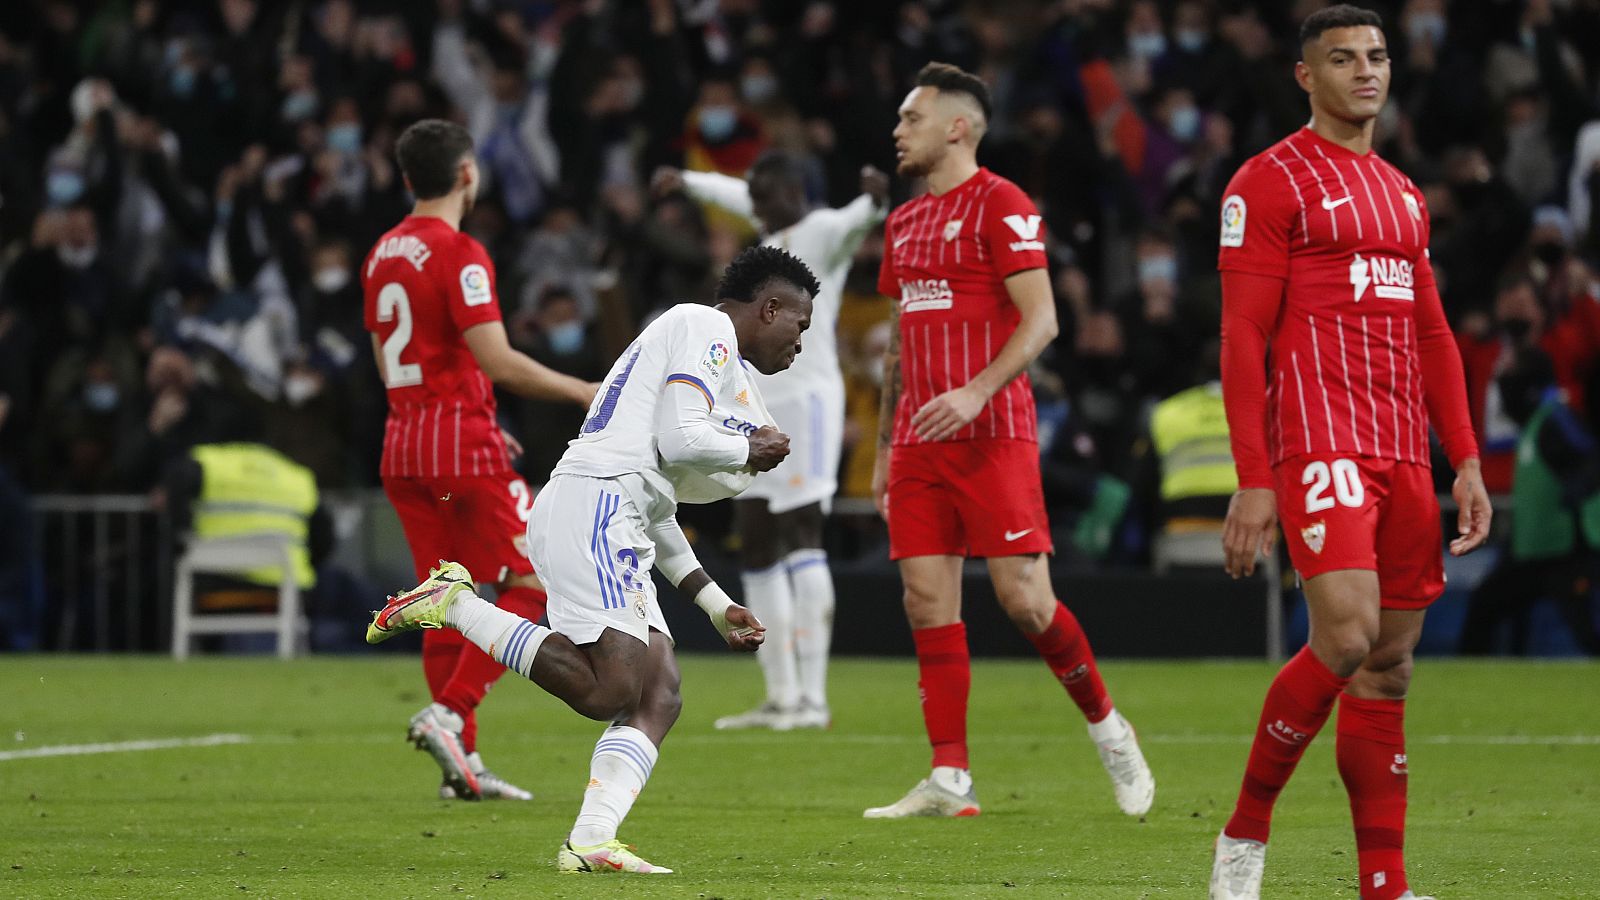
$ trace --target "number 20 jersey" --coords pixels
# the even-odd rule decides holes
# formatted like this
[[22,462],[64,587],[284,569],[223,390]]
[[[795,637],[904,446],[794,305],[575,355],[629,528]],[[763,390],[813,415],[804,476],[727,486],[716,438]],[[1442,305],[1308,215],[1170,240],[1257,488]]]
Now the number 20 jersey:
[[376,336],[386,378],[389,407],[380,472],[383,478],[494,475],[511,471],[511,464],[496,422],[496,405],[492,388],[462,336],[469,327],[500,320],[493,265],[481,243],[437,218],[409,216],[379,240],[361,265],[365,327]]

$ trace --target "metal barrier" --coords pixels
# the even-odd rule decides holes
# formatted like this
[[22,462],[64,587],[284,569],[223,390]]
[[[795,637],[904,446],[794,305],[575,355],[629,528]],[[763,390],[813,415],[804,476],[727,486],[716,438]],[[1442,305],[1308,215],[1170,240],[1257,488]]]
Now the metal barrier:
[[144,495],[40,495],[31,500],[45,588],[47,623],[54,622],[54,640],[46,639],[47,649],[144,650],[163,645],[169,627],[173,541],[170,518]]

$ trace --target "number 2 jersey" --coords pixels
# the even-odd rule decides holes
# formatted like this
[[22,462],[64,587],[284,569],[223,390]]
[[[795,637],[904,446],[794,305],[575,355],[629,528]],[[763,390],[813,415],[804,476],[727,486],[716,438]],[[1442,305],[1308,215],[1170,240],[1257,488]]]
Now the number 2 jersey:
[[1229,183],[1222,203],[1219,270],[1280,280],[1271,297],[1242,296],[1226,282],[1223,330],[1224,389],[1260,381],[1261,376],[1242,369],[1265,367],[1265,411],[1235,415],[1253,401],[1246,389],[1228,397],[1235,458],[1242,487],[1271,487],[1268,466],[1302,454],[1337,453],[1429,464],[1428,424],[1431,411],[1452,463],[1477,453],[1467,413],[1458,352],[1443,311],[1428,254],[1429,220],[1420,190],[1406,176],[1372,152],[1358,155],[1304,127],[1245,163]]
[[389,406],[380,471],[382,478],[496,475],[511,472],[511,463],[497,424],[493,389],[462,336],[472,326],[500,320],[493,265],[481,243],[438,218],[409,216],[380,239],[362,263],[365,326],[376,336],[386,379]]

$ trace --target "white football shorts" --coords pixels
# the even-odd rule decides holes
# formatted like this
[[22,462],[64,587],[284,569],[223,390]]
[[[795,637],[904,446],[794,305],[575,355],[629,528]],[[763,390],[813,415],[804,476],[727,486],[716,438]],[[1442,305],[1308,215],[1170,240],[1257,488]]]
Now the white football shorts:
[[580,645],[597,641],[606,628],[613,628],[648,644],[651,627],[672,639],[661,611],[651,573],[656,556],[654,545],[645,532],[645,520],[616,480],[567,474],[554,477],[537,495],[526,527],[529,556],[548,594],[547,612],[550,628]]
[[845,399],[842,380],[812,385],[802,393],[765,397],[767,407],[778,428],[790,437],[790,455],[774,469],[758,474],[741,498],[765,498],[772,513],[783,513],[820,502],[827,513],[838,488],[837,480],[842,450]]

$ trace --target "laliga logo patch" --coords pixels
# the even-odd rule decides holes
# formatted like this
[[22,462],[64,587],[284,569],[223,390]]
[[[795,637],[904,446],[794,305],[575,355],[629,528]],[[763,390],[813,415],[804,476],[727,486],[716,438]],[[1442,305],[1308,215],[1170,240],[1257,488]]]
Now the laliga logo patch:
[[474,306],[486,304],[492,299],[487,271],[481,264],[472,264],[463,268],[460,273],[460,283],[465,305]]
[[957,219],[952,219],[946,223],[943,232],[943,239],[947,242],[954,240],[959,234],[965,220]]
[[1405,205],[1411,217],[1415,220],[1421,220],[1419,204],[1415,196],[1408,191],[1402,191],[1402,197]]
[[1301,536],[1307,547],[1315,554],[1320,555],[1324,547],[1326,532],[1325,523],[1320,521],[1301,529]]
[[1221,220],[1220,247],[1241,247],[1244,239],[1246,216],[1246,204],[1242,196],[1235,194],[1225,198],[1222,205]]
[[714,340],[708,347],[704,357],[701,362],[701,367],[714,375],[719,375],[731,356],[731,349],[728,344],[720,340]]

